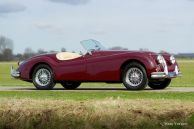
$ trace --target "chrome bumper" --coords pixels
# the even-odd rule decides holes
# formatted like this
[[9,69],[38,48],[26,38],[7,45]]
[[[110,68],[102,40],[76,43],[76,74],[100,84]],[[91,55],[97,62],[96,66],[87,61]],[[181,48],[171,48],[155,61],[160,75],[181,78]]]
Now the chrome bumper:
[[19,71],[14,69],[12,65],[11,67],[11,72],[10,73],[13,78],[19,78],[20,76],[20,72]]
[[180,71],[179,73],[178,66],[175,66],[175,68],[174,72],[169,72],[166,70],[163,72],[155,72],[151,73],[151,78],[154,79],[170,78],[174,78],[182,76],[182,74]]

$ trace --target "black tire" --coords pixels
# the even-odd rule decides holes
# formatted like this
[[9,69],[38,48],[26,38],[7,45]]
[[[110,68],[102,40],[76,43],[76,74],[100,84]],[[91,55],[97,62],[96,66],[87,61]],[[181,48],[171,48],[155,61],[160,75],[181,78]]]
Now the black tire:
[[[125,87],[129,90],[140,90],[144,89],[147,85],[148,81],[147,74],[145,68],[140,64],[136,62],[131,62],[133,63],[128,64],[124,69],[122,73],[122,80]],[[135,76],[136,74],[136,77],[132,77],[132,75]],[[138,72],[136,73],[132,73],[134,72]],[[130,72],[131,70],[132,72]]]
[[[32,76],[32,81],[35,87],[39,90],[50,90],[54,88],[52,87],[54,87],[56,83],[54,81],[54,75],[52,70],[49,66],[44,64],[41,64],[37,66],[34,70]],[[42,78],[44,78],[45,79],[41,79],[41,78],[41,75],[43,76],[44,73],[44,77],[42,77]],[[43,70],[42,72],[40,71]]]
[[153,89],[164,89],[170,85],[171,81],[171,79],[165,79],[162,81],[157,80],[159,81],[155,80],[156,81],[149,81],[148,86],[149,84],[149,88],[150,87]]
[[61,84],[65,89],[72,89],[70,90],[78,88],[81,84],[80,82],[70,82],[62,81]]

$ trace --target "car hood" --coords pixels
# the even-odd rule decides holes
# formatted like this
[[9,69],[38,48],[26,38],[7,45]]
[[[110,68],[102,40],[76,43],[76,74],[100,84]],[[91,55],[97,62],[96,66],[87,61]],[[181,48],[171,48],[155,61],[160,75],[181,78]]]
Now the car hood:
[[133,55],[145,56],[149,56],[153,58],[153,59],[157,59],[158,54],[159,55],[162,55],[165,59],[165,60],[169,61],[170,59],[171,54],[169,53],[159,53],[148,51],[135,51],[121,50],[110,50],[106,51],[99,51],[96,53],[101,53],[103,55],[117,55],[124,54],[131,55],[135,56]]
[[24,61],[26,61],[31,60],[42,57],[49,57],[53,58],[57,56],[55,55],[58,53],[54,52],[56,53],[49,53],[37,55],[29,58]]

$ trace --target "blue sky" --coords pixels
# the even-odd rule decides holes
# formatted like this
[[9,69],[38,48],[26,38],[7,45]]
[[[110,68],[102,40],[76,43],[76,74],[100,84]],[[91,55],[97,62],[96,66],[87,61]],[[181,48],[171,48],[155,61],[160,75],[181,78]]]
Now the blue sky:
[[152,51],[159,52],[161,49],[172,53],[185,52],[194,52],[194,0],[0,0],[0,35],[4,35],[14,40],[14,53],[23,52],[25,48],[30,47],[35,50],[42,48],[45,50],[59,50],[63,47],[67,48],[69,51],[82,49],[81,48],[79,41],[86,39],[95,39],[101,41],[106,47],[119,46],[126,47],[131,50],[136,50],[140,48],[146,48]]

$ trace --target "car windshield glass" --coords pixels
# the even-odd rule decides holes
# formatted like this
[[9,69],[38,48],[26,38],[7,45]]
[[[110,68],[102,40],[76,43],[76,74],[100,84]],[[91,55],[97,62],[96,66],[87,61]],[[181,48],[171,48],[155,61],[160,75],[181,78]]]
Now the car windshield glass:
[[85,50],[86,48],[86,51],[91,52],[92,51],[96,51],[105,50],[105,47],[101,45],[101,43],[95,40],[91,39],[87,40],[85,40],[81,41],[81,43]]

